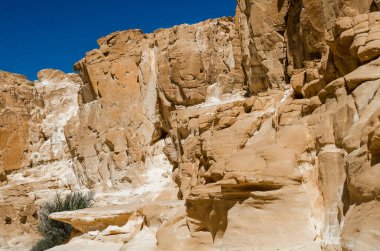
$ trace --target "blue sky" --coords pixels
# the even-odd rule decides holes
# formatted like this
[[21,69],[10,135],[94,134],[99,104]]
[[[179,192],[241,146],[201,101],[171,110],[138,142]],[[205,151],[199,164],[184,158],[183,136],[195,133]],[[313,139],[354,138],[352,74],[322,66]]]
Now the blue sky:
[[174,1],[164,0],[106,0],[102,1],[96,0],[64,0],[60,1],[50,0],[0,0],[0,69],[25,75],[32,80],[36,79],[36,74],[40,69],[47,68],[61,69],[66,72],[72,72],[73,64],[84,56],[87,51],[98,47],[96,43],[97,39],[114,31],[138,28],[147,33],[159,28],[166,28],[177,24],[186,23],[192,24],[210,18],[214,18],[222,16],[234,16],[236,0],[178,0]]

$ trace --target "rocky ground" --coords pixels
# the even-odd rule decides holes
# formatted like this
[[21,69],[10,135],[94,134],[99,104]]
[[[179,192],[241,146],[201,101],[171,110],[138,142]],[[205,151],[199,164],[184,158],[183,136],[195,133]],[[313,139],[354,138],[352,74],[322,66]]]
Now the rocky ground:
[[221,18],[192,25],[181,25],[147,34],[137,29],[113,33],[98,40],[99,48],[91,51],[74,66],[78,74],[65,74],[57,70],[48,69],[40,71],[37,81],[32,82],[19,75],[0,71],[0,218],[3,222],[0,231],[0,250],[28,250],[39,237],[36,230],[38,208],[57,191],[92,190],[96,192],[94,208],[53,214],[51,218],[72,224],[76,231],[69,243],[50,250],[330,250],[377,250],[380,243],[380,94],[380,3],[376,0],[357,1],[351,0],[277,0],[238,0],[235,18]]

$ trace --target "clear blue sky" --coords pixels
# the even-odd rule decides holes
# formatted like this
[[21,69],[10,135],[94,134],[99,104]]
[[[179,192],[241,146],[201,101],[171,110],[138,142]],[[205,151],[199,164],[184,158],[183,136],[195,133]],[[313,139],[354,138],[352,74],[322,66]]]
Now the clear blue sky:
[[32,80],[36,79],[36,74],[40,69],[47,68],[61,69],[66,72],[72,72],[73,64],[84,56],[87,51],[98,47],[96,43],[97,39],[114,31],[135,28],[141,29],[146,33],[151,32],[158,28],[166,28],[177,24],[186,23],[190,24],[211,18],[234,15],[236,0],[111,0],[63,0],[59,1],[53,0],[0,0],[0,69],[25,75]]

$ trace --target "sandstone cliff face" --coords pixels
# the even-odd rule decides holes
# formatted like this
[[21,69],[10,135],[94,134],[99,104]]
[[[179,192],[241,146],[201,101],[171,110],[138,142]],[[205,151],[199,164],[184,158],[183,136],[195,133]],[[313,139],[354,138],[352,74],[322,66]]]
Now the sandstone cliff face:
[[[86,57],[75,65],[85,83],[81,90],[81,105],[79,116],[71,121],[66,130],[69,146],[77,161],[78,168],[84,171],[84,183],[91,188],[101,183],[109,187],[121,186],[125,183],[136,183],[140,178],[133,174],[149,156],[149,146],[160,140],[175,140],[169,120],[170,112],[178,106],[189,106],[205,102],[213,85],[223,94],[242,90],[244,79],[241,66],[240,43],[232,22],[227,19],[209,20],[192,26],[184,25],[165,30],[159,30],[152,34],[143,34],[139,29],[115,33],[98,40],[100,48],[87,53]],[[172,137],[166,137],[170,133]]]
[[64,127],[69,119],[76,114],[78,107],[77,99],[80,79],[75,74],[67,75],[57,70],[44,70],[39,72],[39,81],[34,83],[27,80],[22,76],[9,73],[1,72],[0,79],[2,87],[2,119],[3,129],[0,135],[1,139],[4,144],[2,151],[3,160],[2,164],[3,172],[0,189],[0,214],[3,224],[0,230],[0,248],[5,249],[26,250],[25,245],[30,246],[38,237],[36,233],[37,214],[38,206],[54,191],[61,191],[78,188],[77,178],[71,167],[71,157],[64,135]]
[[379,46],[380,4],[376,1],[337,0],[333,1],[290,1],[238,0],[235,20],[223,18],[190,25],[182,25],[145,34],[138,30],[116,32],[98,40],[100,48],[87,53],[86,57],[74,65],[82,80],[73,75],[65,75],[59,71],[45,70],[40,73],[38,82],[32,83],[17,75],[1,73],[3,109],[1,138],[2,176],[1,196],[2,217],[7,225],[1,236],[4,240],[3,248],[21,248],[30,244],[20,237],[12,239],[7,232],[27,233],[35,238],[35,205],[40,205],[44,194],[57,190],[92,189],[96,191],[96,208],[51,214],[52,219],[70,223],[78,232],[70,242],[52,250],[195,250],[377,250],[380,241],[379,166],[380,137],[379,120],[380,103]]
[[2,181],[6,180],[6,176],[5,172],[18,169],[26,163],[26,155],[25,153],[28,149],[28,145],[29,129],[28,124],[31,119],[30,112],[34,102],[38,99],[37,94],[30,86],[31,83],[25,78],[19,75],[12,75],[5,72],[0,72],[2,90],[1,101],[2,115],[1,113],[2,128],[1,133],[2,137],[1,152],[2,164],[0,169],[1,173]]

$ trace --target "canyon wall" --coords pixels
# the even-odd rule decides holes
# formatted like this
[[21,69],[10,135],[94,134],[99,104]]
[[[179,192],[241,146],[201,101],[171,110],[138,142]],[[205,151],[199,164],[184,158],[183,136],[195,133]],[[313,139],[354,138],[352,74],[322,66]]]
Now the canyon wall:
[[373,1],[336,0],[332,1],[297,0],[238,0],[235,18],[221,18],[192,25],[181,25],[147,34],[137,30],[115,32],[98,40],[99,48],[91,51],[74,66],[80,76],[45,69],[39,73],[39,80],[33,83],[18,75],[0,72],[1,95],[0,205],[4,228],[0,229],[1,249],[24,250],[36,239],[37,208],[55,191],[65,192],[78,189],[96,191],[95,208],[51,214],[51,218],[72,224],[77,231],[69,242],[52,250],[310,250],[377,250],[380,240],[380,189],[378,181],[380,177],[380,73],[380,3]]
[[80,188],[77,178],[72,167],[72,158],[65,138],[64,127],[69,119],[77,114],[78,106],[78,93],[81,81],[77,75],[72,74],[66,75],[58,70],[43,70],[38,73],[39,80],[34,83],[19,75],[4,72],[0,72],[1,98],[1,131],[0,136],[2,144],[1,155],[2,159],[1,170],[2,175],[0,189],[0,216],[2,220],[2,225],[0,229],[0,249],[25,250],[34,243],[37,237],[36,228],[38,214],[38,207],[51,196],[53,191],[66,191]]

